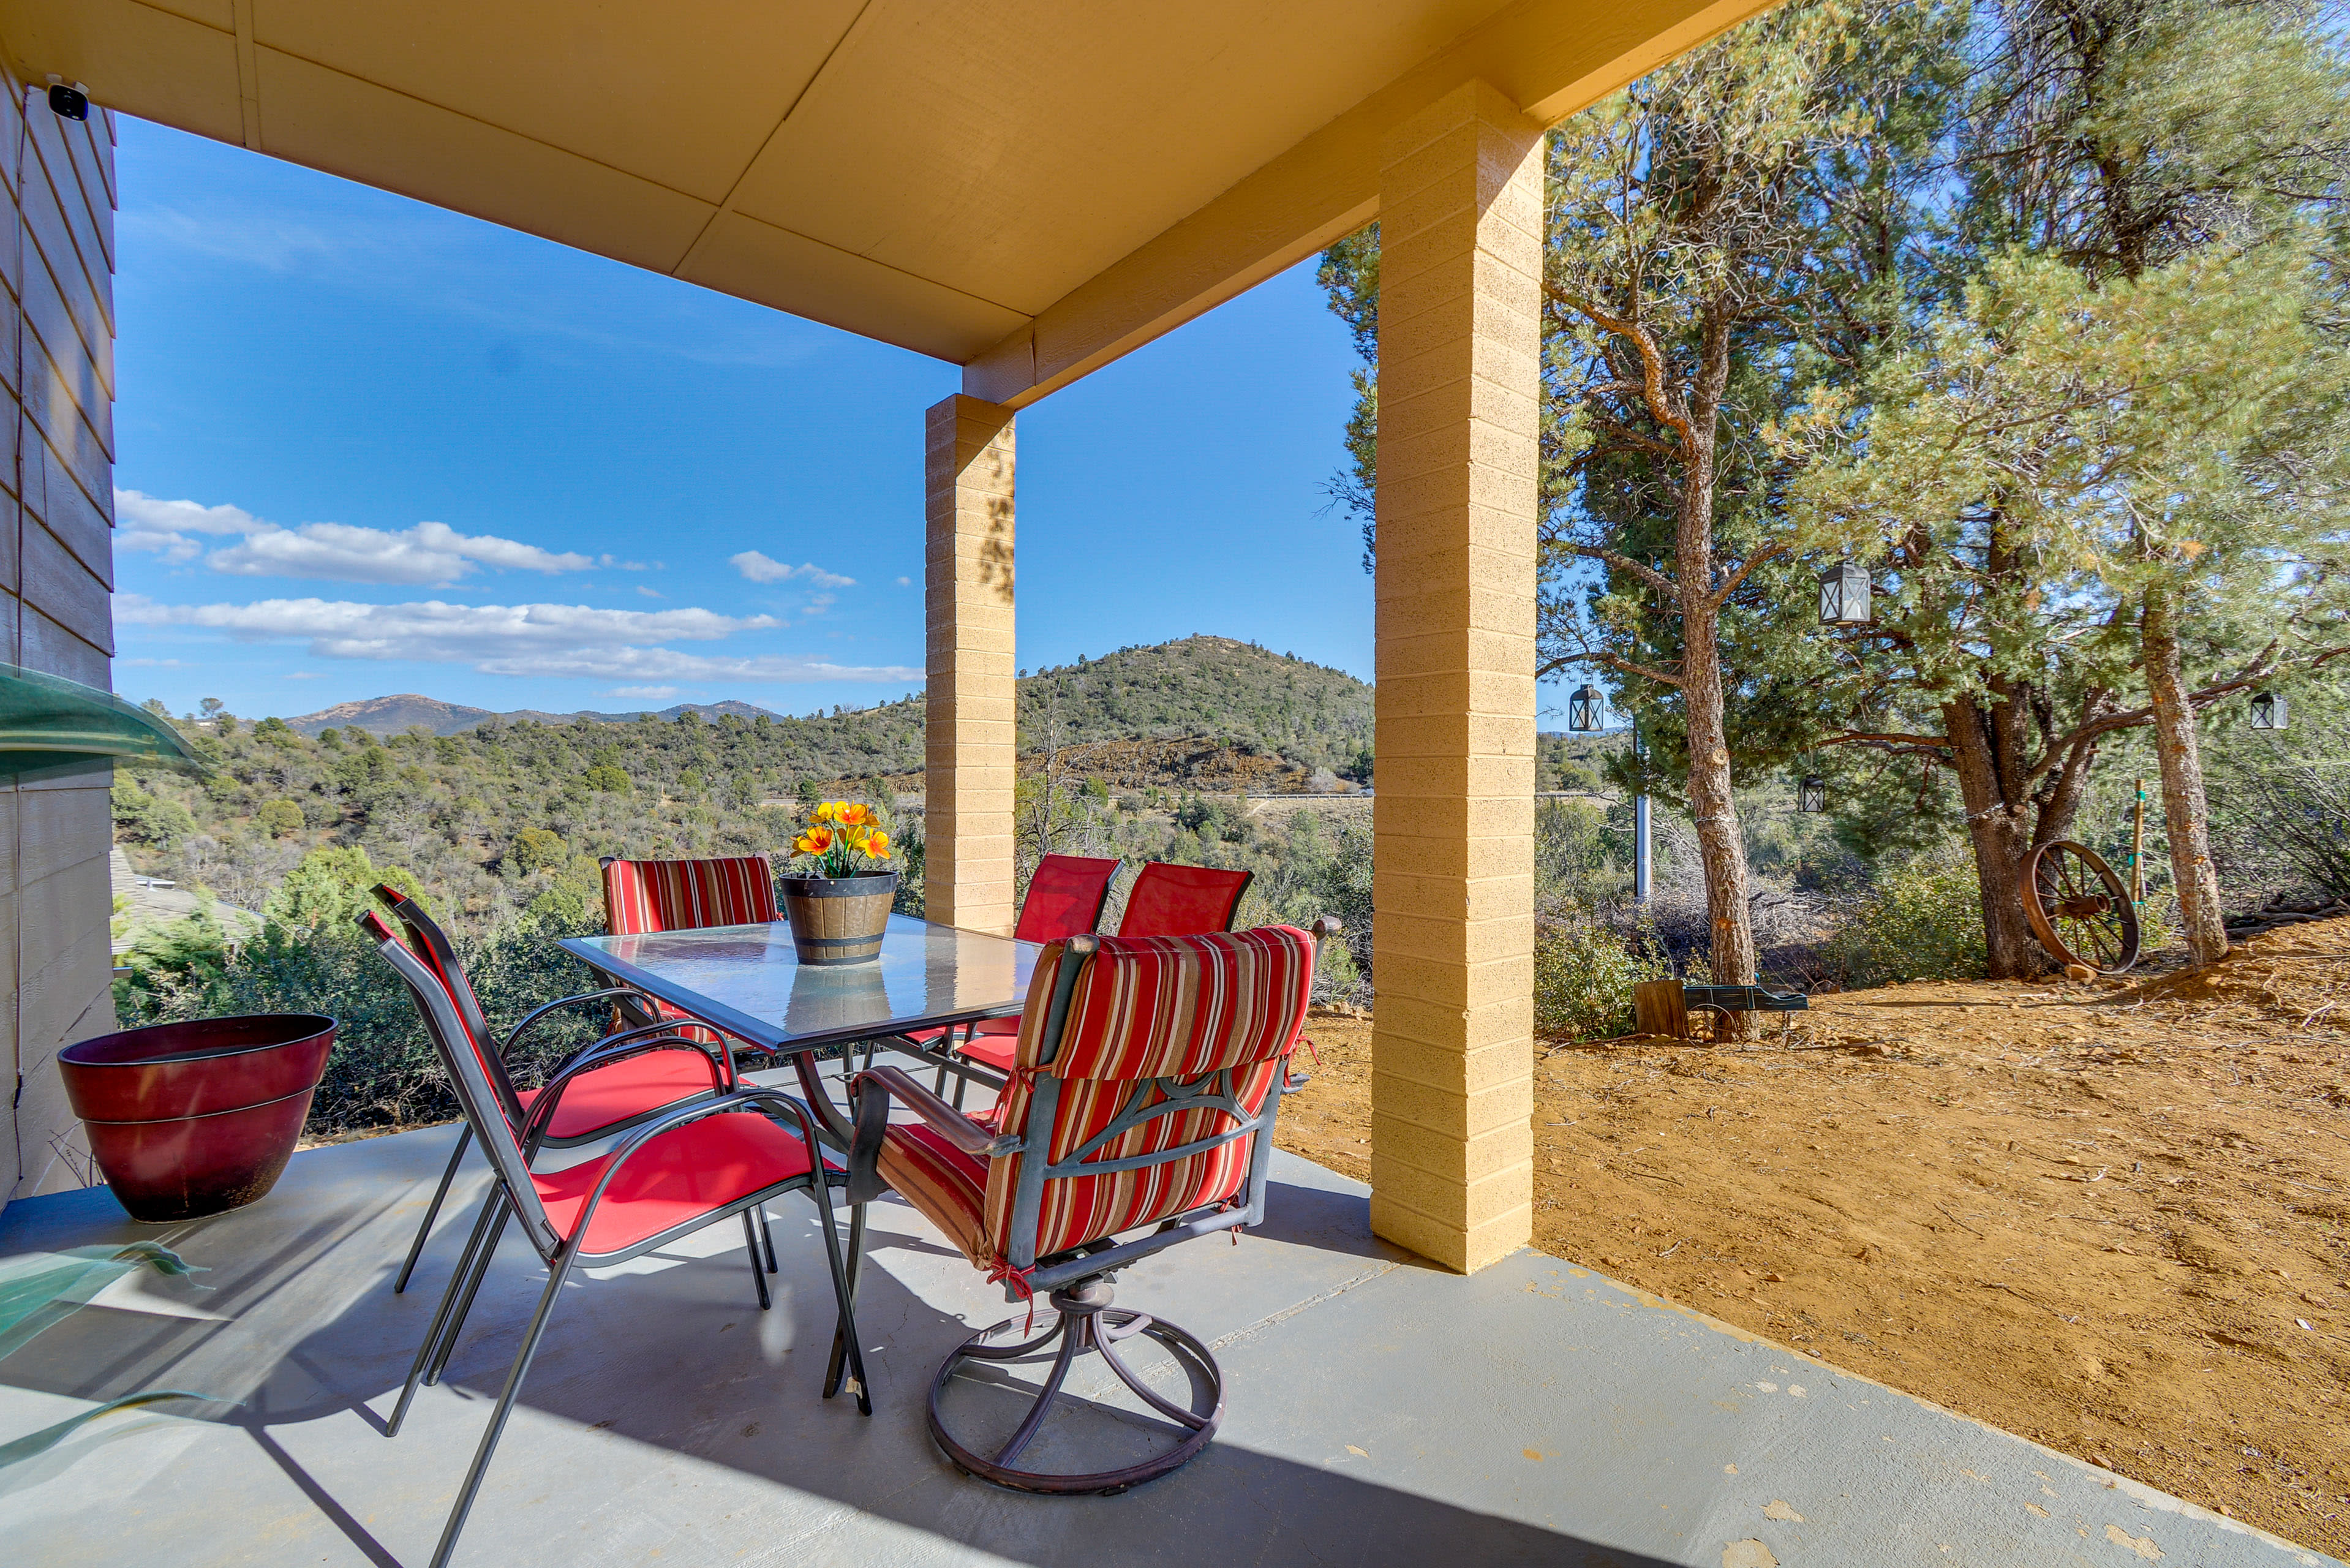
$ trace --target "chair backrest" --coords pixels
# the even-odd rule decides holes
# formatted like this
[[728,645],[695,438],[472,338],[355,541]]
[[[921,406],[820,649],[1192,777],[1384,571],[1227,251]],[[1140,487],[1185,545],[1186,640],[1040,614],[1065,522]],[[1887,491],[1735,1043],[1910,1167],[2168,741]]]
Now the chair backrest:
[[1042,857],[1027,887],[1014,934],[1016,939],[1035,942],[1047,942],[1094,930],[1122,861],[1117,857],[1101,858],[1047,854]]
[[1263,1113],[1305,1018],[1315,953],[1313,937],[1293,927],[1268,927],[1243,932],[1169,938],[1102,938],[1090,954],[1050,944],[1035,967],[999,1126],[1027,1139],[1024,1150],[991,1160],[983,1210],[989,1247],[1015,1270],[1093,1240],[1235,1199],[1245,1183],[1263,1180]]
[[499,1051],[495,1035],[446,935],[414,899],[387,883],[373,890],[409,933],[408,946],[448,998],[460,1027],[462,1039],[478,1060],[501,1110],[515,1128],[522,1127],[525,1112],[515,1087]]
[[777,915],[773,873],[764,856],[686,860],[634,860],[608,858],[601,862],[608,931],[614,936],[775,921]]
[[1187,936],[1230,930],[1252,873],[1154,862],[1145,864],[1129,893],[1118,932],[1119,937]]
[[462,1110],[515,1207],[526,1235],[543,1258],[552,1258],[562,1238],[550,1220],[531,1179],[518,1131],[520,1122],[506,1116],[487,1064],[495,1055],[473,1047],[452,999],[432,969],[402,942],[382,916],[369,909],[358,916],[357,924],[408,985],[422,1014],[428,1035],[458,1097]]

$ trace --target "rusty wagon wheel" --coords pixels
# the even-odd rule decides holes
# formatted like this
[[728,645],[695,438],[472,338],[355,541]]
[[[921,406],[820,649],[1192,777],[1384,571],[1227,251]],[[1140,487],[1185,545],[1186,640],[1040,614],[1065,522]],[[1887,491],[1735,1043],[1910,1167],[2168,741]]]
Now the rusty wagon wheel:
[[2101,857],[2086,846],[2069,840],[2056,840],[2033,850],[2024,866],[2023,898],[2026,915],[2037,939],[2061,962],[2110,974],[2129,970],[2139,955],[2140,928],[2125,885]]

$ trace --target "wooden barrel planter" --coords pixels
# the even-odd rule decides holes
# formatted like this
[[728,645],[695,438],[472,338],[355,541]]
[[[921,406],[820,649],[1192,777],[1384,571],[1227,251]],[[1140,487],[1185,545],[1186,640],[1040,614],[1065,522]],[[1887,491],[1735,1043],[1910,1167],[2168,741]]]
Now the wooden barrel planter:
[[263,1014],[153,1025],[80,1041],[59,1052],[59,1068],[72,1109],[84,1122],[97,1163],[115,1195],[134,1220],[157,1222],[203,1217],[254,1202],[269,1192],[291,1157],[335,1039],[337,1021],[319,1014]]
[[859,873],[838,878],[806,876],[784,876],[776,881],[800,964],[816,966],[840,965],[868,961],[878,957],[898,884],[897,871]]

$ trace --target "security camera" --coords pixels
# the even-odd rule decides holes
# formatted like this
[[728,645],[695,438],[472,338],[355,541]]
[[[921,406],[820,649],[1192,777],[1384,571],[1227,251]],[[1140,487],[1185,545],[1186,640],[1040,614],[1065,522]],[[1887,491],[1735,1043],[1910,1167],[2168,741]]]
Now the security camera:
[[86,91],[79,88],[56,83],[47,88],[47,103],[55,113],[64,119],[86,122],[91,110]]

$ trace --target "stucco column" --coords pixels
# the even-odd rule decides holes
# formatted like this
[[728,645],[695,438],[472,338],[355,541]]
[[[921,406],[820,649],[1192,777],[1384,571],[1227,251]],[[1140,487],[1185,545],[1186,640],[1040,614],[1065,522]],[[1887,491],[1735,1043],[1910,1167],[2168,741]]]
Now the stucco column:
[[1452,1268],[1473,1271],[1530,1241],[1535,559],[1543,196],[1540,130],[1490,85],[1473,81],[1446,96],[1390,135],[1382,155],[1378,514],[1372,1224],[1379,1234]]
[[1014,924],[1014,439],[1013,410],[959,394],[931,407],[926,419],[926,739],[925,889],[927,919],[962,928],[1008,935]]

